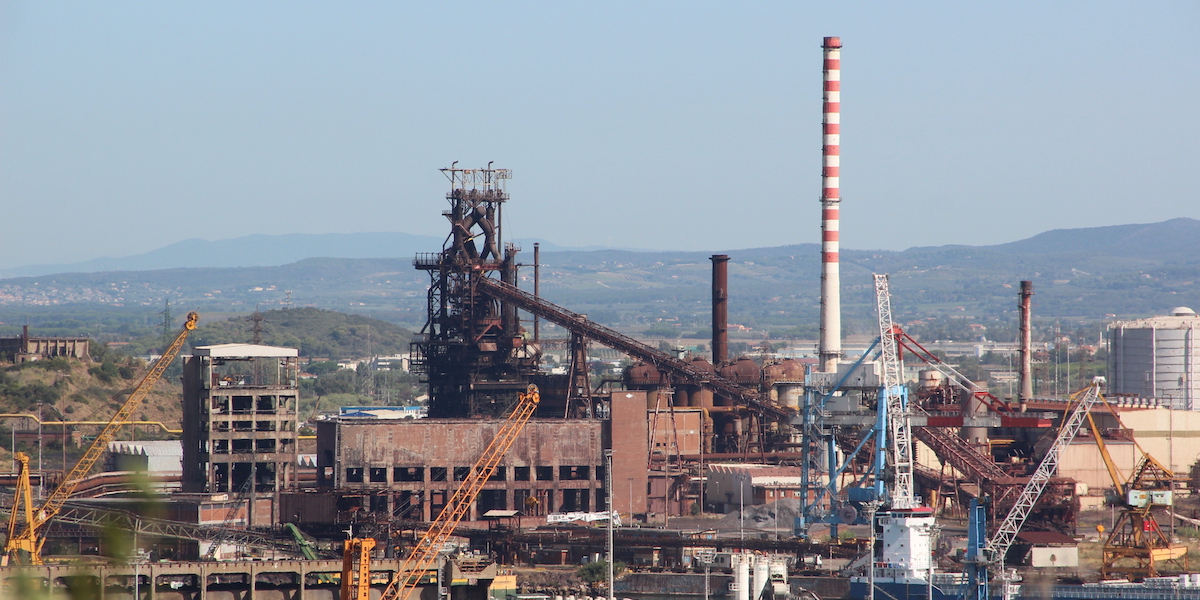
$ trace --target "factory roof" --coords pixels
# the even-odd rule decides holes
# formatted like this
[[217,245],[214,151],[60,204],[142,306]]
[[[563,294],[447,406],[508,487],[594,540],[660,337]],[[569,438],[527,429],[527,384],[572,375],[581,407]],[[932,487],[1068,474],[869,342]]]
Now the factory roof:
[[279,347],[253,344],[232,344],[225,344],[195,347],[193,354],[199,356],[208,356],[216,358],[268,357],[298,357],[298,350],[294,348]]
[[182,457],[182,442],[177,440],[166,440],[162,441],[113,441],[108,443],[108,452],[115,454],[146,456],[175,456]]
[[1200,322],[1200,317],[1189,307],[1181,306],[1172,308],[1169,315],[1115,322],[1110,324],[1110,328],[1157,328],[1161,329],[1184,328],[1191,328]]
[[1033,531],[1025,531],[1018,534],[1018,538],[1031,544],[1038,545],[1077,545],[1076,540],[1070,536],[1057,532]]

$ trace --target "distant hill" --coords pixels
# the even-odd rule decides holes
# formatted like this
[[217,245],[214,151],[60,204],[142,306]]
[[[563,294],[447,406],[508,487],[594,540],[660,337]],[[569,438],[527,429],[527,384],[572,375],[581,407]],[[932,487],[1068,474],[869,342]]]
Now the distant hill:
[[[1200,220],[1175,219],[1161,223],[1050,231],[1019,242],[990,246],[917,246],[904,251],[842,250],[843,315],[849,332],[868,333],[875,318],[871,272],[891,273],[894,308],[902,322],[939,316],[979,320],[1014,320],[1017,282],[1027,278],[1035,283],[1034,307],[1037,317],[1099,320],[1110,314],[1123,317],[1162,313],[1179,304],[1200,308]],[[0,320],[12,323],[27,314],[22,307],[96,306],[144,307],[148,316],[161,309],[165,297],[179,310],[197,308],[203,312],[250,312],[256,307],[308,306],[363,313],[414,329],[424,324],[428,276],[411,268],[412,253],[390,258],[311,258],[279,266],[231,268],[200,268],[65,274],[0,280]],[[607,324],[635,328],[664,320],[684,333],[708,328],[710,252],[642,252],[623,250],[552,250],[542,247],[542,296]],[[731,255],[730,319],[759,331],[789,332],[798,336],[814,326],[818,317],[819,249],[815,243],[790,246],[717,251]],[[521,270],[521,287],[532,290],[532,269]],[[532,262],[527,245],[521,262]],[[439,242],[420,251],[440,249]]]
[[[314,234],[252,235],[226,240],[211,241],[197,238],[183,241],[149,252],[128,257],[100,258],[77,263],[36,265],[0,269],[0,278],[41,276],[62,273],[83,273],[155,270],[178,268],[223,268],[269,266],[279,266],[311,258],[411,258],[415,253],[440,251],[444,238],[393,232],[361,232],[345,234]],[[531,252],[535,242],[540,244],[543,251],[601,249],[597,247],[566,248],[543,240],[531,238],[513,241]]]
[[210,268],[277,266],[315,257],[362,258],[384,258],[407,257],[419,252],[434,252],[440,250],[443,240],[437,237],[397,233],[354,233],[350,234],[311,234],[253,235],[227,240],[211,241],[200,239],[189,239],[144,254],[118,258],[101,258],[73,264],[35,265],[0,270],[0,277],[37,276],[60,273],[82,273],[153,270],[193,267]]

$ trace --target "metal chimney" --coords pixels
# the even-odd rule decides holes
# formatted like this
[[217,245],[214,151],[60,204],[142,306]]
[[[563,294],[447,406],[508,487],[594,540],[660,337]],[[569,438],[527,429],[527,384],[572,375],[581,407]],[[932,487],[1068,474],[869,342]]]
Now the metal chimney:
[[717,367],[728,360],[728,346],[727,332],[728,328],[728,265],[729,257],[725,255],[714,255],[710,258],[712,266],[712,364]]
[[1031,281],[1020,281],[1019,306],[1020,311],[1019,320],[1019,357],[1020,361],[1019,370],[1019,387],[1018,398],[1021,412],[1025,412],[1029,401],[1033,399],[1033,383],[1031,365],[1031,298],[1034,293]]
[[820,312],[819,369],[823,372],[835,372],[841,353],[839,239],[840,171],[840,55],[841,43],[839,37],[826,37],[823,44],[824,54],[823,154],[822,185],[822,262]]

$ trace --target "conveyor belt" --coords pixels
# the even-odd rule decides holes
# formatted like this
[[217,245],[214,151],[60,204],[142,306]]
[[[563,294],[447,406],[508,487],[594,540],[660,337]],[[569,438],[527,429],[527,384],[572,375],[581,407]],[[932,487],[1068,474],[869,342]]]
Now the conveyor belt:
[[791,411],[765,401],[757,391],[736,384],[718,375],[704,371],[623,334],[594,322],[579,314],[570,311],[495,279],[477,276],[474,280],[479,291],[517,306],[523,310],[545,319],[587,338],[643,361],[682,380],[731,398],[734,402],[771,417],[785,419],[793,415]]

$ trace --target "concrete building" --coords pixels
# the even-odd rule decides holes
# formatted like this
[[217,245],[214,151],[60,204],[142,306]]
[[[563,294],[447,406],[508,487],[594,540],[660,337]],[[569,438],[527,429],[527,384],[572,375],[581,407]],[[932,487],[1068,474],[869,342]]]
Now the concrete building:
[[0,338],[0,354],[13,362],[23,362],[45,358],[63,357],[83,360],[90,358],[89,349],[90,339],[85,336],[76,337],[70,336],[31,336],[27,324],[20,336]]
[[257,510],[251,519],[256,526],[268,526],[277,522],[277,499],[279,492],[293,486],[296,481],[297,449],[298,354],[297,349],[245,344],[226,344],[195,348],[194,355],[185,358],[183,376],[183,490],[187,493],[240,493],[249,478],[253,476],[252,492],[259,507],[259,500],[271,499],[272,510],[266,515]]
[[705,497],[706,504],[721,512],[730,512],[738,510],[742,505],[765,504],[785,498],[800,498],[802,486],[801,471],[800,467],[790,467],[762,464],[734,463],[730,464],[708,464]]
[[[648,476],[646,466],[648,430],[645,392],[624,391],[611,394],[612,419],[531,419],[481,493],[466,519],[477,520],[489,510],[517,510],[527,516],[543,517],[548,513],[607,510],[609,504],[605,487],[605,450],[613,447],[613,508],[626,515],[646,513]],[[337,490],[342,497],[355,496],[353,509],[400,518],[430,520],[437,515],[505,421],[498,418],[453,419],[449,418],[399,419],[378,418],[367,413],[363,416],[337,416],[317,422],[318,486]],[[313,520],[334,518],[333,511],[317,499],[289,500],[289,510],[297,513],[316,506],[322,515]]]
[[1197,344],[1196,328],[1200,326],[1200,317],[1189,307],[1176,307],[1169,315],[1136,320],[1115,322],[1109,325],[1106,336],[1109,347],[1108,378],[1107,394],[1126,394],[1159,401],[1163,405],[1185,410],[1200,410],[1200,348]]

